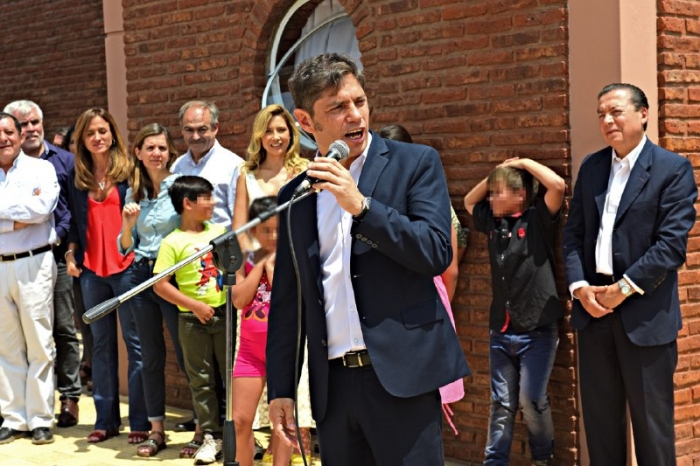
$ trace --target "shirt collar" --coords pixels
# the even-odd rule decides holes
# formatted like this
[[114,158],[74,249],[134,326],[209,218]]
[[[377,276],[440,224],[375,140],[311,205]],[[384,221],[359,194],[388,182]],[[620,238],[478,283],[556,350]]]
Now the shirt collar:
[[192,166],[197,166],[206,163],[207,161],[219,146],[218,140],[216,140],[211,148],[199,161],[200,162],[195,162],[190,148],[185,154],[188,158],[188,160]]
[[44,147],[44,151],[40,156],[40,158],[45,160],[49,158],[55,151],[52,150],[52,148],[46,140],[43,141]]
[[367,157],[372,141],[372,136],[371,132],[368,132],[368,142],[366,147],[364,151],[357,158],[351,165],[351,167],[357,164],[358,169],[361,169],[363,167]]
[[28,157],[24,152],[20,149],[19,155],[14,159],[10,168],[5,174],[9,173],[9,171],[13,171],[13,170],[17,169],[18,165],[24,162],[20,162],[20,158],[21,159]]
[[646,135],[643,135],[643,137],[636,147],[625,157],[622,159],[620,159],[613,148],[612,153],[612,159],[611,163],[613,166],[616,162],[621,164],[629,163],[630,172],[633,168],[643,148],[646,143],[647,139]]

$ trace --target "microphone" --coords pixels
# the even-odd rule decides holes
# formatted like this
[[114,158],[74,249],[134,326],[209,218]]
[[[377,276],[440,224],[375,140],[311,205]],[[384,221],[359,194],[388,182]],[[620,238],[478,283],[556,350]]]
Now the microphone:
[[[338,161],[345,159],[349,154],[350,150],[347,144],[342,140],[336,140],[331,144],[325,157],[331,158]],[[312,188],[312,184],[322,181],[312,177],[308,177],[294,190],[293,197],[300,195]]]
[[90,324],[100,319],[116,309],[122,302],[120,297],[114,297],[93,307],[82,315],[83,323]]

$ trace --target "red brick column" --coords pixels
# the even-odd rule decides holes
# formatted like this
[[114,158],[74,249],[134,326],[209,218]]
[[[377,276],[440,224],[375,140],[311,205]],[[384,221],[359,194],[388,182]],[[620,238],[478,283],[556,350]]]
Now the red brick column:
[[[689,158],[696,172],[700,164],[700,2],[660,0],[658,6],[659,122],[660,145]],[[676,390],[676,406],[675,411],[677,456],[679,465],[697,465],[700,454],[700,237],[700,224],[696,224],[690,235],[686,264],[679,273],[679,289],[683,318],[683,326],[678,339],[679,359],[675,378]]]

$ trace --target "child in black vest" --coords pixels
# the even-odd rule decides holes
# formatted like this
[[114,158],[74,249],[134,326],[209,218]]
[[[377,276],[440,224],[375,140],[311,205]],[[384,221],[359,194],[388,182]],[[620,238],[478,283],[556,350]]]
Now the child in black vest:
[[[528,428],[530,448],[534,466],[551,464],[554,446],[552,415],[546,390],[558,343],[558,321],[564,314],[557,292],[553,269],[553,243],[558,227],[565,186],[564,181],[550,169],[530,159],[512,158],[500,165],[465,196],[465,207],[474,219],[475,229],[487,235],[492,277],[493,297],[490,312],[490,364],[492,401],[484,465],[508,465],[516,413],[519,405]],[[543,198],[532,202],[539,181],[547,190]]]

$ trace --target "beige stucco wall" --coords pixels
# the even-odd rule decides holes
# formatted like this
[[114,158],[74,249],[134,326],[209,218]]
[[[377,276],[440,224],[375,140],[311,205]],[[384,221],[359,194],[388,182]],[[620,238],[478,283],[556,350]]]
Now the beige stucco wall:
[[[647,134],[651,140],[658,141],[657,39],[655,0],[571,0],[569,4],[569,29],[570,107],[572,174],[572,189],[581,163],[586,155],[603,147],[604,142],[598,128],[597,109],[597,94],[605,85],[615,82],[628,82],[636,85],[646,92],[650,104]],[[581,465],[588,466],[589,460],[585,444],[585,434],[581,423]],[[636,465],[633,451],[630,451],[629,465]]]
[[[127,119],[126,84],[126,71],[124,47],[123,12],[121,2],[110,0],[103,0],[103,10],[105,30],[105,53],[107,73],[107,82],[108,110],[114,118],[123,136],[126,137]],[[120,394],[124,395],[128,394],[127,355],[120,328],[118,332],[119,356],[119,368]]]

